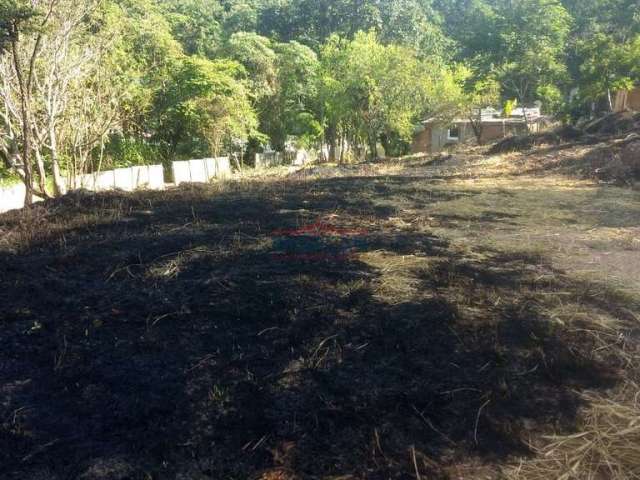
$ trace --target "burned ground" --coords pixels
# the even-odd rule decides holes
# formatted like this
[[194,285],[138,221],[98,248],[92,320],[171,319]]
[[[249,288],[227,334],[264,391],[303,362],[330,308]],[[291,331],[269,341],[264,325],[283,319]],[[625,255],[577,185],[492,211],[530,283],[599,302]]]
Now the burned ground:
[[[472,244],[464,248],[444,231],[468,223],[488,235],[496,228],[517,229],[521,212],[505,209],[513,193],[502,192],[503,203],[490,208],[478,187],[438,188],[417,170],[412,173],[242,182],[131,194],[75,195],[0,217],[0,326],[0,479],[68,479],[320,479],[499,478],[501,468],[516,457],[532,456],[531,439],[544,434],[576,431],[584,402],[581,391],[611,391],[627,376],[625,357],[601,345],[596,326],[579,314],[570,324],[557,315],[557,305],[577,304],[592,315],[614,315],[621,333],[612,342],[625,352],[634,349],[639,308],[636,299],[600,283],[579,278],[559,267],[552,258],[529,249]],[[456,202],[478,203],[475,213],[438,210]]]

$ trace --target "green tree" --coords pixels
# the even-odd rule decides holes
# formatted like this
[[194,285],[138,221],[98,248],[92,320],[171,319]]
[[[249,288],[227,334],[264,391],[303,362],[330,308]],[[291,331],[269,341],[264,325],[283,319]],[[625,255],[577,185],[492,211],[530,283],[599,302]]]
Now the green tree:
[[497,5],[486,0],[436,0],[433,5],[443,18],[443,29],[445,33],[455,44],[454,52],[456,60],[475,63],[475,69],[479,69],[485,72],[491,69],[494,62],[494,54],[500,47],[499,33],[496,28],[498,16]]
[[237,32],[230,37],[223,51],[225,55],[243,65],[246,71],[252,94],[257,103],[275,94],[277,77],[278,76],[277,57],[272,40],[252,32]]
[[142,138],[152,133],[156,122],[154,116],[156,112],[154,105],[155,100],[162,92],[173,71],[180,65],[185,55],[181,44],[173,35],[172,26],[164,11],[152,0],[118,0],[109,10],[113,22],[119,22],[121,26],[120,31],[115,37],[110,56],[114,71],[126,86],[127,95],[121,101],[122,133],[126,136]]
[[326,128],[327,142],[330,146],[330,158],[334,161],[335,147],[338,135],[356,147],[365,145],[370,157],[377,155],[377,142],[382,141],[390,147],[389,140],[395,138],[408,140],[413,132],[415,122],[428,111],[442,113],[445,104],[449,102],[449,90],[457,88],[443,65],[433,58],[421,59],[415,51],[403,46],[381,44],[374,32],[365,33],[360,32],[350,41],[337,37],[332,37],[322,50],[322,67],[320,75],[320,106],[321,118]]
[[259,3],[249,0],[226,0],[222,2],[224,6],[224,13],[222,22],[226,38],[237,32],[252,32],[257,31],[258,27]]
[[456,59],[472,65],[476,81],[493,76],[501,83],[503,98],[516,98],[523,104],[529,104],[536,100],[558,100],[550,94],[556,93],[568,83],[568,74],[566,60],[566,47],[573,19],[559,0],[438,0],[436,6],[446,19],[445,30],[458,44]]
[[270,139],[272,146],[282,150],[289,136],[310,138],[317,129],[317,125],[309,116],[312,111],[316,95],[315,82],[318,66],[317,55],[309,48],[297,42],[277,43],[255,33],[239,32],[231,36],[224,50],[228,56],[242,64],[246,69],[248,81],[251,87],[253,102],[259,116],[261,129]]
[[[3,147],[3,156],[10,166],[16,170],[26,186],[25,204],[29,205],[33,202],[34,185],[33,160],[32,155],[34,136],[31,126],[33,114],[32,99],[33,95],[35,62],[39,54],[41,43],[54,6],[51,2],[38,6],[23,0],[3,0],[0,12],[0,24],[2,36],[1,46],[7,62],[15,73],[15,90],[18,96],[17,105],[19,112],[16,119],[20,148],[18,154],[18,143],[8,118],[4,118],[3,130],[7,131],[9,141],[5,140],[1,143],[10,144],[10,148]],[[41,195],[45,196],[44,180],[40,179]],[[8,91],[4,95],[6,104],[11,95]]]
[[278,149],[283,149],[289,136],[302,137],[313,137],[317,130],[317,124],[310,119],[309,115],[316,97],[316,78],[319,66],[317,55],[309,48],[297,42],[291,42],[275,45],[277,57],[277,74],[275,94],[268,100],[262,113],[262,124],[264,133],[268,134],[274,147]]
[[430,53],[442,54],[448,45],[440,27],[440,17],[432,6],[432,0],[265,0],[260,10],[259,30],[263,35],[276,38],[282,41],[298,41],[309,45],[318,51],[323,43],[334,33],[351,40],[359,31],[375,31],[383,43],[398,43],[418,49],[426,49]]
[[636,0],[562,0],[563,4],[574,20],[574,35],[577,40],[583,40],[596,33],[604,33],[622,41],[626,41],[640,33],[640,2]]
[[500,101],[500,84],[495,77],[489,76],[484,78],[478,79],[478,74],[473,72],[468,66],[460,66],[452,71],[452,76],[448,84],[453,85],[458,85],[458,88],[450,88],[451,93],[449,97],[456,101],[457,104],[445,110],[446,112],[461,116],[469,120],[478,144],[482,142],[483,130],[482,113],[483,109],[496,107]]
[[217,155],[228,145],[235,140],[245,140],[257,130],[257,119],[251,104],[242,66],[235,62],[227,60],[212,61],[199,58],[186,58],[172,76],[166,88],[158,98],[156,107],[159,120],[156,135],[165,147],[169,158],[198,154],[203,155],[210,153]]
[[222,41],[223,27],[220,23],[224,13],[222,6],[217,1],[205,0],[162,0],[166,18],[170,22],[173,35],[181,44],[185,52],[190,55],[199,55],[213,58]]
[[500,64],[498,70],[506,97],[517,97],[523,105],[538,99],[537,94],[540,86],[561,84],[566,80],[565,45],[570,28],[571,18],[558,0],[515,0],[502,3],[497,22],[503,49],[501,53],[507,59]]
[[102,3],[95,0],[48,0],[41,2],[14,1],[7,4],[14,17],[10,22],[9,48],[0,55],[0,101],[3,107],[0,116],[0,142],[5,157],[9,156],[14,170],[23,180],[27,188],[26,203],[30,203],[34,193],[44,197],[51,195],[47,190],[47,177],[53,175],[55,194],[63,193],[65,188],[62,174],[63,162],[67,156],[73,157],[74,162],[65,164],[76,166],[79,157],[85,164],[93,148],[117,125],[117,104],[121,94],[113,71],[108,79],[103,68],[107,63],[114,36],[119,34]]
[[582,97],[588,100],[594,101],[606,96],[608,100],[609,108],[613,110],[612,97],[613,92],[632,88],[636,82],[640,81],[640,35],[628,42],[620,43],[610,36],[602,33],[597,33],[578,43],[580,55],[583,59],[580,69],[580,84]]

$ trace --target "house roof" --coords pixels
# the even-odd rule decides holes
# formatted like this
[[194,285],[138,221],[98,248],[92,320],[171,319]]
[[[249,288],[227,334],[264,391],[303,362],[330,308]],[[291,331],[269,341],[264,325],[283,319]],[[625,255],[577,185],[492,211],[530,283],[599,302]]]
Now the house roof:
[[[492,108],[481,109],[480,112],[476,110],[476,114],[480,113],[481,123],[485,124],[524,123],[525,121],[524,115],[526,111],[527,121],[536,121],[542,117],[540,108],[528,108],[524,109],[521,107],[513,110],[510,117],[502,117],[500,112]],[[437,117],[430,117],[421,122],[423,125],[434,124],[466,124],[471,123],[471,120],[467,118],[455,118],[448,123]]]
[[[481,122],[483,124],[516,124],[525,123],[524,117],[502,117],[500,118],[482,119]],[[470,124],[472,120],[463,118],[456,118],[447,122],[445,122],[440,119],[435,118],[431,118],[420,122],[424,125],[433,125],[437,124],[446,125],[455,125]],[[529,118],[529,122],[534,122],[540,119],[542,117],[532,117],[534,118]]]

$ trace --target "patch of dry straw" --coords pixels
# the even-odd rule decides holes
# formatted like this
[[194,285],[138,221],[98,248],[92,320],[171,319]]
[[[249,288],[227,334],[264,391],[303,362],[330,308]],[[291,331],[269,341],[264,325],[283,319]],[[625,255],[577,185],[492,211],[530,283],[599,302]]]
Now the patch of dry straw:
[[608,399],[598,394],[590,393],[583,395],[588,405],[585,409],[580,433],[543,437],[548,442],[543,447],[535,449],[538,455],[533,459],[522,460],[520,465],[510,471],[507,476],[510,480],[621,480],[640,479],[640,388],[635,384],[629,383],[617,399]]

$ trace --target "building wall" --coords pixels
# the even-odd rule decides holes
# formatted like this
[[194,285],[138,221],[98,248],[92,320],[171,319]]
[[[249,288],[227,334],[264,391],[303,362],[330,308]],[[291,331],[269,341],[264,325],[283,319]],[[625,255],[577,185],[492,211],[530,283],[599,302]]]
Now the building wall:
[[414,135],[412,143],[412,153],[436,153],[444,149],[449,146],[476,140],[471,125],[465,122],[455,124],[459,129],[459,141],[453,141],[448,139],[448,134],[449,126],[445,127],[433,124],[426,125],[419,132]]
[[613,108],[616,113],[622,112],[628,109],[636,111],[640,111],[640,87],[637,87],[632,90],[628,91],[618,91],[615,96],[613,104]]
[[431,153],[436,153],[450,146],[475,141],[475,137],[473,130],[467,122],[454,124],[459,128],[459,139],[456,141],[448,140],[448,134],[449,126],[444,127],[440,126],[433,126],[431,138]]
[[499,123],[489,124],[483,125],[481,138],[483,143],[486,143],[503,138],[507,135],[507,131],[506,124]]
[[[415,134],[412,143],[412,153],[437,153],[453,145],[466,143],[469,144],[476,144],[477,140],[473,128],[469,122],[462,122],[455,124],[460,132],[458,141],[453,141],[448,139],[448,134],[449,126],[445,127],[433,124],[425,125],[424,129]],[[483,123],[483,128],[481,140],[483,144],[498,140],[511,135],[519,135],[527,133],[527,128],[525,122],[519,123],[496,121]],[[530,123],[530,132],[538,132],[538,123]]]
[[[527,134],[527,125],[523,123],[510,123],[494,122],[485,124],[483,126],[481,139],[482,143],[487,143],[501,139],[507,136]],[[533,122],[530,126],[531,132],[536,132],[539,124]]]
[[431,151],[431,126],[427,125],[413,136],[411,151],[413,153],[427,153]]
[[638,87],[628,93],[627,102],[627,107],[632,110],[639,111],[640,111],[640,87]]

